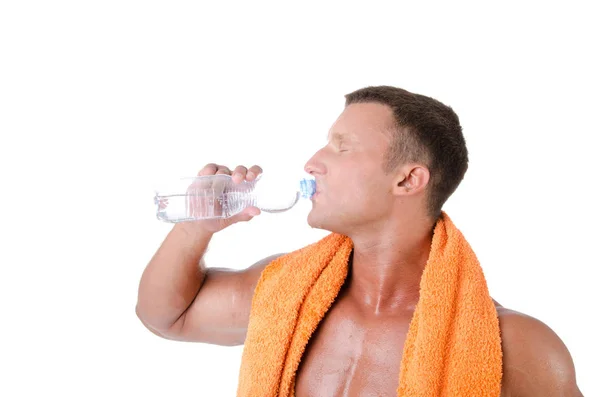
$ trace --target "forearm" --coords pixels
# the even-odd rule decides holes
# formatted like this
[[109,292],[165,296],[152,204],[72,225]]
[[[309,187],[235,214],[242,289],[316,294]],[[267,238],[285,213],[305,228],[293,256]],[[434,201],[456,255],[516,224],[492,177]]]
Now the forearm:
[[212,237],[212,233],[195,228],[190,225],[176,224],[169,233],[147,266],[142,275],[139,286],[136,312],[144,324],[159,332],[168,330],[192,303],[202,285],[205,275],[205,268],[199,264]]

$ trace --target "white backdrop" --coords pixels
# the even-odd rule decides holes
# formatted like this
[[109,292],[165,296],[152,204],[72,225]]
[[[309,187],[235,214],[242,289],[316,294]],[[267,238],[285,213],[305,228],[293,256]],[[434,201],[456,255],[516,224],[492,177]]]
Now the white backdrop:
[[[152,189],[157,181],[191,175],[209,161],[231,166],[261,164],[266,172],[284,171],[301,176],[304,163],[325,141],[327,130],[343,108],[344,94],[367,85],[395,85],[436,98],[453,107],[460,116],[472,160],[465,180],[445,208],[477,252],[494,298],[507,307],[532,315],[548,324],[565,341],[575,360],[579,386],[586,396],[598,395],[597,286],[599,221],[598,164],[598,23],[591,6],[571,1],[568,6],[512,4],[443,5],[421,2],[418,7],[375,2],[360,6],[343,3],[305,2],[300,6],[253,2],[226,3],[123,1],[5,1],[0,6],[0,163],[2,198],[0,294],[1,315],[0,396],[32,396],[57,393],[66,396],[158,396],[171,395],[234,396],[241,349],[160,340],[142,326],[134,312],[140,275],[171,226],[155,220]],[[235,226],[215,236],[207,258],[209,265],[242,268],[269,254],[296,249],[327,234],[306,226],[307,204],[280,215],[264,214],[249,223]]]

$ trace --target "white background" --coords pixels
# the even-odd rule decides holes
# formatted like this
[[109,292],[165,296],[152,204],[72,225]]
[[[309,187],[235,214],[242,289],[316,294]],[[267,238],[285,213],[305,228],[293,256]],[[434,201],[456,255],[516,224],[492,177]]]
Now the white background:
[[[154,336],[141,325],[134,312],[140,275],[171,226],[155,220],[152,189],[157,181],[195,174],[207,162],[264,166],[265,172],[283,172],[301,176],[304,163],[325,141],[327,130],[343,108],[344,94],[367,85],[394,85],[437,98],[456,109],[464,128],[471,160],[466,178],[445,208],[479,255],[493,297],[505,306],[531,315],[547,323],[565,342],[573,356],[581,389],[586,396],[600,395],[596,316],[598,312],[598,155],[598,15],[588,3],[566,2],[562,5],[512,3],[445,5],[419,2],[420,6],[373,2],[359,6],[347,3],[303,2],[301,6],[254,2],[224,3],[133,1],[4,1],[0,7],[0,163],[2,197],[0,269],[0,395],[129,396],[234,396],[241,349],[167,341]],[[262,215],[248,224],[239,224],[215,236],[207,258],[210,266],[246,267],[266,255],[296,249],[327,234],[306,226],[307,205],[300,205],[284,215]]]

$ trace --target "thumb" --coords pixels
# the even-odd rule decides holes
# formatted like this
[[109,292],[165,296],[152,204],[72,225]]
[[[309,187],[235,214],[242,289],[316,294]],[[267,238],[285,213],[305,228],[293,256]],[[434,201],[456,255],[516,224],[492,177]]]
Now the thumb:
[[261,213],[260,209],[256,207],[248,207],[245,209],[240,213],[236,215],[231,219],[232,223],[243,222],[249,221],[250,220]]

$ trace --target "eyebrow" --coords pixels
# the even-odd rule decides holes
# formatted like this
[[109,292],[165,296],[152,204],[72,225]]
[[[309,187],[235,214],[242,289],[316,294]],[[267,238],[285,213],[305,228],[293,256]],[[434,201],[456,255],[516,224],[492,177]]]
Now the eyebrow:
[[330,140],[336,142],[349,142],[353,140],[351,135],[346,134],[342,134],[338,132],[334,132],[330,134],[328,134],[327,138],[328,142]]

